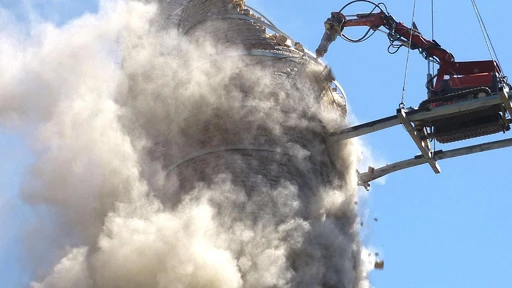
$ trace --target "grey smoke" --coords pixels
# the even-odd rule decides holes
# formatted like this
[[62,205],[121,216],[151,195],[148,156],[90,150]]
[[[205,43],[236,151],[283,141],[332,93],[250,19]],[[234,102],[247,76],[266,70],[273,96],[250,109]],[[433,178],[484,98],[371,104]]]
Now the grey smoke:
[[[308,97],[293,99],[294,84],[285,82],[277,89],[271,84],[291,76],[268,73],[266,65],[239,57],[214,57],[219,51],[215,43],[205,38],[199,43],[189,41],[174,30],[154,29],[157,6],[138,2],[104,1],[98,14],[84,16],[63,27],[44,24],[35,27],[31,37],[19,37],[12,18],[0,26],[0,124],[15,130],[34,131],[31,140],[36,160],[25,180],[21,193],[38,217],[26,230],[26,251],[34,281],[31,287],[223,287],[370,287],[365,275],[369,271],[358,236],[357,193],[354,176],[358,148],[349,143],[324,145],[316,138],[307,139],[310,151],[290,131],[322,136],[323,130],[311,117],[321,118],[328,130],[343,124],[343,118]],[[232,154],[212,153],[210,158],[199,157],[192,163],[187,158],[206,146],[217,144],[257,148],[265,151]],[[270,179],[264,175],[275,176],[290,160],[298,169],[290,172],[304,177],[310,191],[287,179]],[[324,184],[311,169],[311,160],[328,167],[329,181]],[[258,164],[249,161],[252,153],[267,159],[265,171],[250,173]],[[312,68],[299,73],[311,78],[321,72]],[[333,164],[323,158],[315,159],[317,153],[338,160]],[[223,52],[239,52],[235,48]]]

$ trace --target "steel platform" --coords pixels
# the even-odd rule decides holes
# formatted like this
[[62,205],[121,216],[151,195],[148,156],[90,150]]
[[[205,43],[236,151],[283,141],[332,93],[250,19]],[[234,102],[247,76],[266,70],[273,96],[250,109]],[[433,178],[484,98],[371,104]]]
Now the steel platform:
[[[395,115],[383,118],[362,124],[346,128],[336,133],[330,134],[330,138],[335,141],[343,141],[399,125],[403,125],[422,154],[410,159],[401,161],[375,169],[370,166],[368,172],[359,173],[359,185],[368,190],[370,185],[369,182],[393,172],[423,164],[429,164],[435,174],[442,172],[436,161],[445,159],[512,146],[512,138],[499,141],[480,144],[447,151],[432,151],[427,139],[414,127],[414,123],[426,121],[447,115],[465,112],[502,103],[509,117],[512,115],[512,94],[506,86],[502,91],[486,97],[434,108],[425,107],[420,109],[412,107],[406,108],[398,108]],[[506,119],[510,122],[510,118]]]

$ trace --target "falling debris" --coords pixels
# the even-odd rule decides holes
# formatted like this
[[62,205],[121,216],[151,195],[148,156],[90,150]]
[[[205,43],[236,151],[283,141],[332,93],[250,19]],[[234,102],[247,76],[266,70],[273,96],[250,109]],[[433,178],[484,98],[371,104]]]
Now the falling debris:
[[384,267],[384,261],[382,260],[376,260],[374,266],[375,270],[376,269],[382,270]]

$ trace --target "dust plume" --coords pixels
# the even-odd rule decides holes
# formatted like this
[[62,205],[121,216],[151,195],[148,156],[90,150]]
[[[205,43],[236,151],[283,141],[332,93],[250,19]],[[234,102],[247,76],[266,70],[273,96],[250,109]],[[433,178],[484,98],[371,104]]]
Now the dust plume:
[[[188,39],[173,29],[163,30],[153,27],[159,6],[133,1],[103,1],[97,14],[85,15],[60,28],[46,22],[36,25],[27,33],[21,33],[12,17],[0,24],[0,121],[2,126],[26,133],[36,158],[19,192],[35,215],[26,232],[26,262],[23,268],[30,272],[33,280],[30,287],[191,287],[247,288],[266,287],[370,287],[367,280],[368,262],[362,260],[363,249],[358,237],[357,194],[355,174],[357,148],[351,144],[324,143],[325,130],[343,126],[344,118],[311,97],[313,91],[297,89],[294,76],[301,75],[314,82],[321,71],[315,68],[299,71],[284,67],[280,73],[269,72],[264,64],[241,56],[237,47],[223,48],[203,35],[199,38]],[[290,97],[298,92],[304,97]],[[278,89],[272,84],[281,83]]]

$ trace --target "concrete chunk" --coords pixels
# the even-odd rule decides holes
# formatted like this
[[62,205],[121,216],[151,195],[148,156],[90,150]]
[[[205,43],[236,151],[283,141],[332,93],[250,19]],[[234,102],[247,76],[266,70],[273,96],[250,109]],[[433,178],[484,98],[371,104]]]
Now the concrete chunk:
[[382,270],[384,267],[384,261],[382,260],[376,260],[375,265],[374,263],[374,268],[377,269]]
[[287,37],[283,35],[279,35],[276,40],[276,41],[279,45],[283,46],[287,44],[288,39]]

